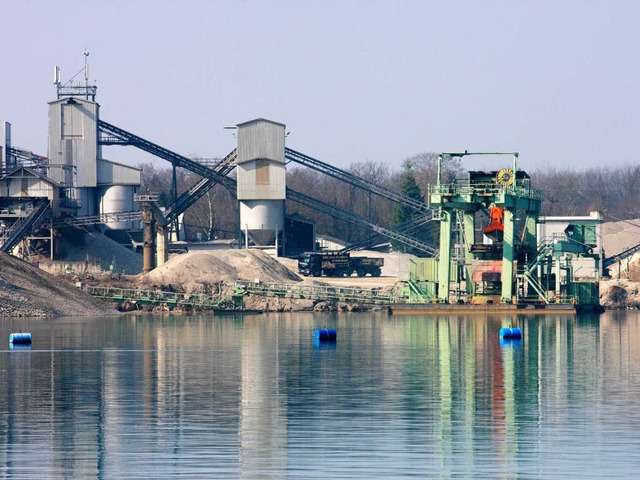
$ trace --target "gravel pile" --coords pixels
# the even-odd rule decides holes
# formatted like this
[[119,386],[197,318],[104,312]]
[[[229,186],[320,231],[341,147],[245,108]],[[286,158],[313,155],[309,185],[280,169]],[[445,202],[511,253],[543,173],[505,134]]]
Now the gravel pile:
[[142,270],[142,255],[135,252],[98,232],[87,232],[70,228],[65,230],[64,235],[60,241],[60,247],[61,253],[58,259],[73,262],[81,262],[88,261],[101,267],[104,271],[108,271],[113,264],[116,271],[128,275],[138,275]]
[[119,314],[116,310],[105,303],[45,272],[21,260],[0,251],[0,316],[24,317],[29,316],[102,316]]

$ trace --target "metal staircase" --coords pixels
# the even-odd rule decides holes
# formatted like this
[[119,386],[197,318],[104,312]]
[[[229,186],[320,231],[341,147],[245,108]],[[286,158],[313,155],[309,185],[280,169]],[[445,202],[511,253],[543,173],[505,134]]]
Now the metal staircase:
[[554,240],[551,238],[547,239],[543,239],[542,243],[539,246],[537,256],[530,263],[526,265],[522,275],[530,287],[537,293],[539,300],[542,300],[545,304],[549,304],[548,294],[538,280],[537,269],[543,262],[554,250]]
[[51,213],[49,200],[44,199],[36,202],[32,211],[25,217],[16,221],[12,226],[5,234],[1,240],[2,244],[0,251],[8,253],[23,239],[39,228],[49,217]]

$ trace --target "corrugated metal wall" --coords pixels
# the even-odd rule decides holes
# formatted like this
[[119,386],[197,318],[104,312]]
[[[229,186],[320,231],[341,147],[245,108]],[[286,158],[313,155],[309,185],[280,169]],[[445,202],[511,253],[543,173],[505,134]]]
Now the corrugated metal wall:
[[141,170],[137,168],[101,159],[103,160],[98,160],[97,179],[97,183],[101,185],[107,184],[120,185],[140,185],[141,181]]
[[50,183],[39,177],[21,169],[10,176],[6,177],[2,180],[2,195],[4,196],[17,198],[32,197],[40,198],[45,197],[51,200],[57,198],[57,189]]
[[74,184],[78,187],[95,187],[97,183],[97,159],[99,155],[97,140],[97,132],[98,104],[82,99],[75,98],[71,99],[60,99],[49,104],[49,138],[48,155],[51,167],[48,177],[64,185],[69,186]]
[[238,200],[284,200],[286,195],[284,150],[285,146],[285,125],[264,119],[259,119],[237,125],[238,151],[237,167],[238,195]]

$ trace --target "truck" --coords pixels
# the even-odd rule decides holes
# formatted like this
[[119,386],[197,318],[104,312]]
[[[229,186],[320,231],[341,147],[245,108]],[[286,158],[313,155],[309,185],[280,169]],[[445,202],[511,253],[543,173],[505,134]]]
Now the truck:
[[384,264],[384,258],[360,257],[351,257],[350,253],[346,252],[330,252],[306,252],[298,256],[298,272],[305,276],[312,276],[317,277],[322,275],[335,277],[350,276],[355,272],[362,278],[368,274],[372,276],[377,277],[381,275],[381,268]]

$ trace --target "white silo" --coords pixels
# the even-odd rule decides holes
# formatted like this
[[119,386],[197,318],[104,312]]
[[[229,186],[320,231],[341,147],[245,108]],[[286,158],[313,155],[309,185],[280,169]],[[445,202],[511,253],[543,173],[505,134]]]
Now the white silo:
[[266,248],[271,248],[282,245],[281,241],[284,236],[286,186],[285,179],[285,125],[261,118],[237,125],[238,154],[237,159],[237,194],[240,210],[240,228],[245,237],[245,245]]

